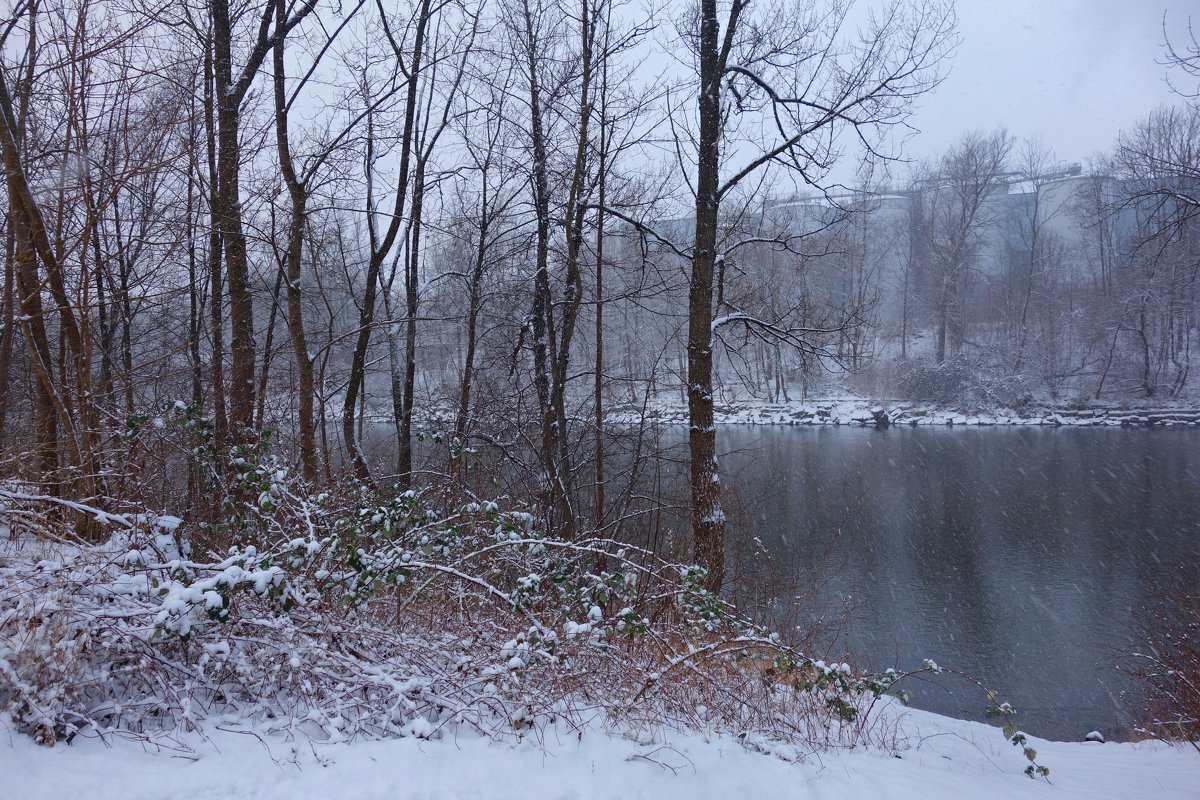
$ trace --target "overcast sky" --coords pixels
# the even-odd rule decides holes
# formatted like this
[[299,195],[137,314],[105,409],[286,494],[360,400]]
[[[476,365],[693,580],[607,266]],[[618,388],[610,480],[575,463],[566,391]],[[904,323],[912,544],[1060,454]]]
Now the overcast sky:
[[920,99],[912,123],[923,132],[906,145],[906,154],[920,158],[935,154],[965,130],[1005,125],[1018,138],[1039,134],[1061,161],[1081,161],[1111,146],[1117,134],[1157,106],[1181,101],[1165,84],[1166,68],[1157,62],[1163,59],[1163,14],[1173,39],[1179,43],[1186,32],[1188,13],[1200,28],[1200,4],[1194,0],[957,0],[961,44],[945,81],[931,94]]

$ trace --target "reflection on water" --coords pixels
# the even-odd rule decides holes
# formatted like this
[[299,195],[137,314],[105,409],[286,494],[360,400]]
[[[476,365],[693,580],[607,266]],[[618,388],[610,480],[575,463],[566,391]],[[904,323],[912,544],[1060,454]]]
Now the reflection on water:
[[[871,667],[913,667],[926,657],[976,676],[1018,708],[1020,728],[1047,738],[1079,739],[1093,728],[1118,737],[1139,721],[1134,703],[1120,696],[1130,685],[1114,664],[1131,646],[1131,609],[1152,599],[1152,588],[1172,572],[1197,570],[1196,545],[1200,540],[1198,430],[978,429],[850,429],[729,426],[720,430],[723,481],[733,500],[731,535],[743,544],[758,536],[779,571],[802,587],[814,587],[821,607],[853,606],[836,645]],[[950,679],[913,685],[916,706],[979,720],[985,703],[978,689]]]

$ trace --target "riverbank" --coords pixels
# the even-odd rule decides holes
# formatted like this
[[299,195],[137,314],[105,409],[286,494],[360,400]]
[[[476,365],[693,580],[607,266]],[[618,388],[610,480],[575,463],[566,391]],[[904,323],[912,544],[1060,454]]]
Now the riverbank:
[[1151,796],[1165,800],[1193,798],[1200,781],[1200,755],[1190,747],[1171,747],[1159,742],[1117,744],[1048,742],[1030,738],[1039,762],[1051,768],[1049,782],[1026,778],[1021,750],[1008,745],[996,728],[889,705],[874,723],[892,728],[894,746],[816,753],[798,753],[727,735],[664,733],[638,741],[609,733],[596,723],[581,730],[551,728],[514,745],[467,735],[439,740],[419,738],[330,744],[297,738],[290,741],[222,731],[218,726],[177,739],[145,742],[112,737],[107,743],[79,738],[73,744],[39,748],[0,718],[0,769],[8,796],[39,799],[156,800],[163,797],[313,800],[329,798],[552,800],[603,798],[722,800],[745,797],[800,798],[888,798],[894,800],[971,797],[977,800],[1031,796],[1086,800]]
[[[1132,406],[1081,405],[1041,406],[964,411],[956,408],[889,400],[879,401],[856,397],[846,397],[798,402],[772,403],[754,400],[715,403],[714,412],[716,424],[871,426],[889,425],[986,426],[1025,425],[1029,426],[1144,427],[1195,426],[1200,424],[1200,409],[1193,405],[1183,406],[1148,405]],[[629,406],[613,407],[606,419],[613,424],[635,424],[643,420],[660,424],[686,424],[688,420],[687,406],[676,398],[650,401],[644,408]]]

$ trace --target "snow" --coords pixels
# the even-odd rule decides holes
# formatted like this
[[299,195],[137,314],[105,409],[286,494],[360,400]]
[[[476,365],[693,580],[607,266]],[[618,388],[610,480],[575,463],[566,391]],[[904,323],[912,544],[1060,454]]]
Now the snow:
[[706,800],[741,798],[888,798],[892,800],[1037,797],[1059,800],[1145,797],[1193,799],[1200,784],[1200,756],[1194,749],[1151,742],[1132,744],[1062,743],[1030,739],[1040,762],[1051,766],[1050,784],[1025,777],[1020,750],[1007,745],[997,729],[981,724],[948,719],[892,704],[876,722],[895,727],[895,748],[795,754],[756,738],[674,733],[633,739],[610,734],[594,723],[582,731],[549,728],[514,744],[470,736],[437,740],[423,718],[409,724],[409,738],[332,744],[264,738],[212,729],[179,742],[147,743],[116,738],[107,744],[91,739],[47,749],[16,733],[0,718],[0,768],[6,796],[14,798],[148,800],[177,796],[188,800],[372,798],[437,800],[635,798]]
[[[281,664],[330,678],[336,704],[309,704],[296,725],[282,725],[290,688],[273,695],[252,691],[257,713],[247,715],[200,707],[193,694],[182,698],[170,735],[154,727],[155,711],[142,717],[145,723],[97,741],[90,721],[70,743],[42,749],[0,714],[0,797],[35,798],[413,798],[825,798],[982,798],[1044,795],[1057,798],[1195,797],[1200,781],[1200,753],[1157,743],[1049,742],[1014,734],[1015,748],[997,728],[909,710],[890,700],[878,702],[869,716],[849,722],[867,732],[852,739],[874,743],[851,750],[819,749],[821,742],[853,740],[822,735],[824,727],[783,743],[755,731],[775,731],[721,712],[721,693],[700,690],[685,695],[697,715],[638,717],[635,705],[652,683],[661,688],[705,650],[760,640],[752,638],[680,640],[643,672],[628,674],[633,702],[603,705],[598,693],[573,689],[588,679],[622,681],[621,669],[594,669],[605,661],[574,661],[562,700],[551,713],[531,711],[527,696],[492,728],[460,724],[453,693],[469,679],[481,698],[503,702],[504,689],[534,677],[550,646],[574,637],[603,644],[596,631],[617,620],[636,625],[636,603],[613,614],[597,604],[572,605],[574,620],[554,616],[562,640],[535,619],[508,641],[474,678],[462,668],[472,661],[463,654],[439,691],[422,694],[419,708],[403,686],[433,686],[423,674],[409,678],[389,656],[362,657],[364,680],[350,685],[292,645],[294,632],[324,630],[310,608],[307,627],[282,626],[260,613],[270,604],[258,597],[286,585],[278,553],[317,552],[309,538],[283,538],[278,546],[237,549],[213,565],[163,558],[156,548],[121,530],[99,554],[103,559],[138,567],[140,572],[98,580],[81,613],[109,618],[109,599],[127,594],[150,600],[149,569],[160,570],[152,602],[136,603],[128,613],[113,605],[111,613],[155,622],[163,630],[186,634],[194,623],[212,630],[224,612],[246,611],[240,623],[284,646],[249,649],[240,631],[214,643],[195,635],[196,681],[230,667],[230,654],[267,653],[266,658],[240,662],[248,670],[277,671]],[[56,556],[39,545],[28,556],[28,570],[9,562],[6,576],[71,569],[74,576],[90,575],[86,549],[66,545]],[[366,726],[340,698],[355,695],[364,707],[388,709],[369,694],[378,685],[401,704],[392,707],[392,727]],[[441,563],[421,566],[459,575],[462,585],[509,597],[481,579]],[[643,727],[667,718],[693,722],[706,730],[685,732]],[[827,677],[854,676],[846,663],[818,661],[813,666]],[[537,592],[543,579],[535,571],[514,580],[522,592]],[[1034,758],[1050,770],[1051,784],[1024,776]],[[384,729],[399,739],[366,740],[363,735]],[[164,696],[152,692],[144,706],[156,710]],[[0,677],[0,701],[16,678]],[[545,549],[552,540],[517,538]],[[483,541],[491,548],[491,524],[483,526]],[[171,577],[184,568],[195,573],[184,581]],[[939,664],[926,659],[923,670],[939,673]],[[56,586],[44,574],[32,586]],[[118,719],[125,696],[113,696]],[[314,689],[301,677],[305,695]],[[141,736],[129,730],[161,731]]]
[[[1014,410],[1000,407],[966,413],[956,409],[898,400],[888,401],[852,396],[786,402],[771,402],[750,398],[714,403],[715,424],[877,426],[879,414],[885,415],[889,424],[901,426],[986,426],[1009,425],[1069,427],[1144,427],[1200,424],[1200,410],[1193,406],[1168,406],[1137,410],[1098,405]],[[645,420],[665,424],[687,424],[688,408],[675,396],[664,395],[650,399],[645,408]],[[631,406],[611,409],[605,420],[612,424],[640,424],[643,420],[643,408]],[[693,430],[712,431],[714,426],[692,426]]]
[[164,532],[170,534],[174,534],[182,523],[182,519],[176,516],[166,515],[160,515],[155,518],[154,522],[155,526]]

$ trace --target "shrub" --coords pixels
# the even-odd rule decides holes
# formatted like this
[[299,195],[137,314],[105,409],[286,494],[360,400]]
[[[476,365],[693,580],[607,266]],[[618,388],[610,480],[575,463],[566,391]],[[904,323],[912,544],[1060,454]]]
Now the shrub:
[[1200,590],[1182,579],[1161,589],[1159,603],[1140,610],[1138,624],[1142,647],[1133,654],[1127,668],[1142,683],[1147,719],[1144,731],[1155,737],[1190,743],[1200,751]]
[[904,399],[943,406],[958,406],[967,411],[1021,403],[1026,396],[1025,387],[1018,378],[1001,376],[983,362],[971,360],[961,355],[940,364],[923,361],[910,363],[902,370],[897,383],[897,390]]
[[[186,533],[152,515],[102,515],[115,530],[102,546],[71,542],[49,527],[10,542],[0,572],[0,704],[21,729],[47,745],[79,735],[160,737],[213,720],[262,733],[337,741],[357,737],[437,736],[466,726],[491,736],[523,736],[552,722],[581,726],[594,716],[630,732],[665,726],[729,731],[762,748],[852,746],[882,734],[867,711],[902,675],[858,673],[846,665],[814,661],[747,620],[703,588],[703,570],[664,562],[647,552],[606,540],[565,541],[542,535],[529,514],[488,502],[441,508],[416,491],[383,496],[355,486],[341,494],[302,495],[273,463],[259,475],[261,491],[244,520],[246,542],[219,554],[189,555]],[[25,519],[53,499],[7,492],[0,517]]]

